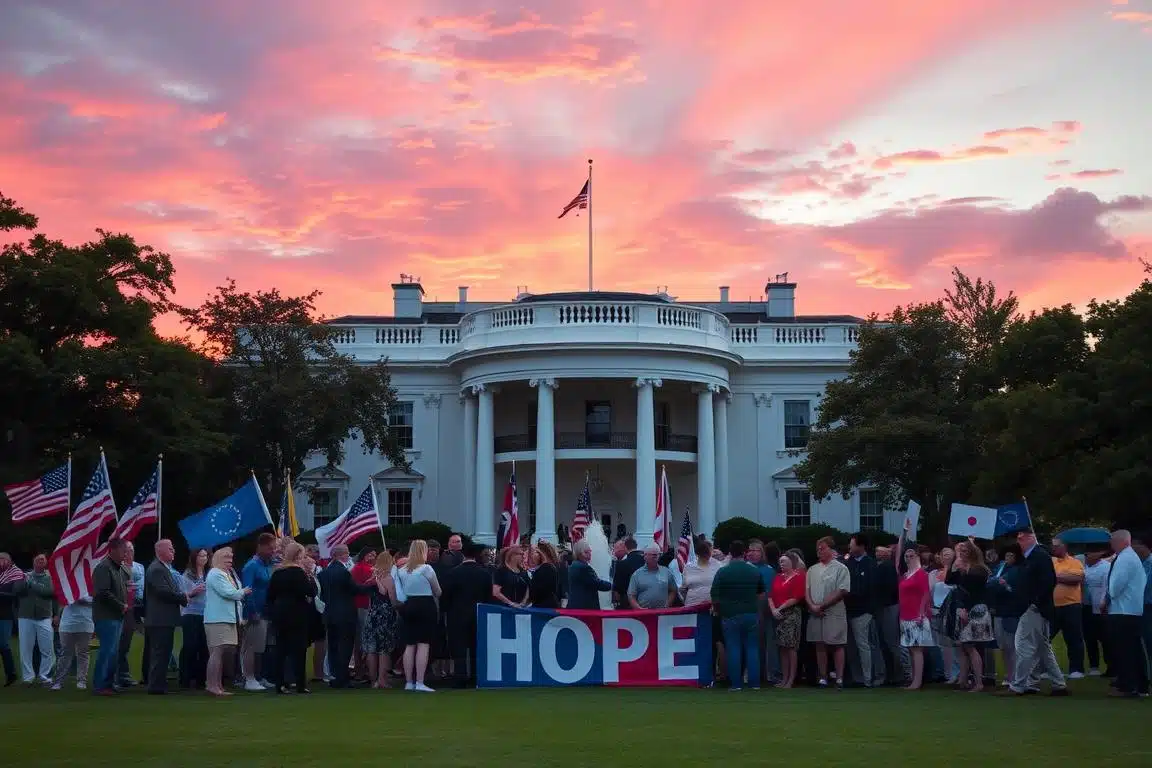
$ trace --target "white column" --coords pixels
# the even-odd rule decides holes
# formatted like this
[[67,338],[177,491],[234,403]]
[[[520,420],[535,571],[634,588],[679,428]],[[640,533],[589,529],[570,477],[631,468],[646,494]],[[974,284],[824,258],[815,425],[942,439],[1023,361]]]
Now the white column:
[[641,549],[652,543],[656,494],[654,403],[654,388],[662,386],[661,379],[641,378],[633,382],[637,389],[636,482],[636,521],[634,537]]
[[716,384],[695,388],[698,399],[698,436],[697,467],[698,473],[697,530],[712,539],[717,523],[716,519],[715,444],[713,403],[714,395],[720,390]]
[[718,522],[730,518],[734,515],[730,509],[729,482],[728,408],[731,397],[731,392],[721,391],[714,402],[714,424],[716,466],[716,512]]
[[475,533],[477,520],[476,507],[476,462],[477,440],[477,401],[469,389],[460,395],[464,408],[464,460],[463,464],[464,486],[464,523],[462,530]]
[[487,544],[495,544],[496,532],[496,516],[494,494],[494,389],[489,385],[480,385],[472,386],[472,391],[478,398],[476,456],[476,522],[474,539]]
[[533,535],[533,541],[542,539],[551,542],[556,542],[556,495],[555,466],[554,391],[558,385],[555,379],[531,379],[529,385],[538,389],[537,410],[536,460],[536,513],[537,529]]

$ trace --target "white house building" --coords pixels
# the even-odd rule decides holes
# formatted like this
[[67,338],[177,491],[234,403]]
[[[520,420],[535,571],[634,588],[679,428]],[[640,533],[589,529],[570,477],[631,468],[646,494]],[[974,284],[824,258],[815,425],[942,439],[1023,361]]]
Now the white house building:
[[348,444],[345,462],[335,471],[325,470],[320,456],[301,479],[313,492],[298,492],[297,507],[303,527],[320,525],[336,516],[371,482],[390,524],[433,518],[488,542],[494,542],[508,480],[515,466],[522,531],[554,540],[558,523],[571,524],[580,491],[588,477],[594,516],[615,531],[621,523],[642,542],[651,540],[659,473],[664,467],[670,481],[672,537],[677,537],[685,509],[690,509],[694,530],[711,533],[719,521],[739,515],[773,527],[825,523],[845,531],[899,528],[900,512],[883,509],[878,492],[863,488],[849,499],[814,500],[793,471],[827,380],[844,375],[862,320],[849,316],[796,316],[795,285],[784,276],[767,285],[761,301],[735,303],[723,286],[716,301],[678,301],[665,293],[581,292],[520,295],[506,304],[470,302],[463,287],[456,302],[427,302],[420,282],[405,275],[394,286],[393,315],[336,317],[338,349],[365,362],[387,360],[400,401],[392,422],[409,453],[411,471],[391,467],[384,457],[364,454],[359,445]]

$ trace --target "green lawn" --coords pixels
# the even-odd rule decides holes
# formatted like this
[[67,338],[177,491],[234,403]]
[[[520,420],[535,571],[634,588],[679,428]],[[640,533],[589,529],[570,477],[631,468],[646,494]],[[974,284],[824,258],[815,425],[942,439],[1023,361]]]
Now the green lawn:
[[511,758],[517,766],[587,766],[594,768],[646,765],[765,765],[777,761],[831,766],[933,764],[956,761],[1011,766],[1083,759],[1104,760],[1110,768],[1152,765],[1152,751],[1146,732],[1152,701],[1108,700],[1101,680],[1075,681],[1071,698],[1031,697],[1020,699],[934,690],[914,694],[895,690],[834,692],[807,689],[733,693],[726,690],[594,689],[577,688],[498,691],[443,691],[431,695],[389,691],[330,691],[319,686],[312,697],[238,693],[227,701],[189,692],[153,698],[136,689],[115,699],[99,699],[68,686],[60,692],[18,686],[0,691],[0,752],[6,765],[144,766],[318,766],[376,764],[400,760],[402,765],[444,766],[496,766]]

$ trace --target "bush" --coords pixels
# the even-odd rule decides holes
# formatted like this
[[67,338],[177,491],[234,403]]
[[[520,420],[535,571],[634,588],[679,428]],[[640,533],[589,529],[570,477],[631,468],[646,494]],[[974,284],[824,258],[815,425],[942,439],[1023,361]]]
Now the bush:
[[[735,540],[747,541],[754,538],[766,543],[773,542],[782,552],[795,548],[803,551],[807,563],[815,562],[815,550],[817,540],[826,536],[831,536],[836,540],[839,551],[846,552],[852,533],[846,533],[827,525],[821,524],[788,528],[767,527],[746,518],[736,517],[724,521],[717,526],[713,542],[721,551],[726,551],[731,542]],[[889,545],[897,542],[897,537],[884,531],[868,531],[871,546]]]

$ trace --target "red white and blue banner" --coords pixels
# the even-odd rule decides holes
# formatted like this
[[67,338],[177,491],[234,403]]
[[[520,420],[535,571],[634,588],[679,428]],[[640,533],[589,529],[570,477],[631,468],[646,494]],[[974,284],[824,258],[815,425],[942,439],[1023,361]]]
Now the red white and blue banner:
[[479,688],[500,688],[580,685],[635,686],[704,686],[712,683],[712,619],[707,607],[633,611],[519,609],[493,604],[477,605],[477,676]]

